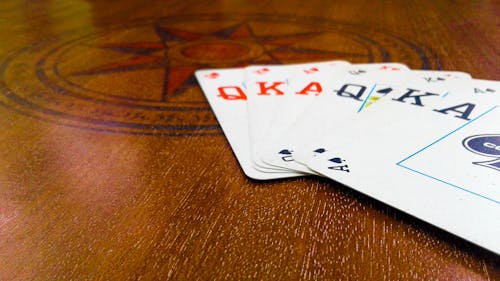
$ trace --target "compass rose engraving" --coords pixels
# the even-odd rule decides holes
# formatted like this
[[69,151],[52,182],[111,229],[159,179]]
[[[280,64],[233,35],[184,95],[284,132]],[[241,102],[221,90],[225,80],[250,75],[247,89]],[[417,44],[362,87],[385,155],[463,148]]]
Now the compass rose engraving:
[[[411,42],[399,36],[350,24],[320,19],[258,14],[254,15],[180,15],[134,21],[75,38],[70,34],[53,38],[13,52],[0,63],[0,103],[20,113],[57,124],[101,132],[164,136],[221,135],[221,130],[192,73],[198,69],[237,67],[253,64],[272,64],[293,63],[328,60],[347,60],[353,63],[400,61],[414,68],[439,69],[441,64],[430,48]],[[18,67],[23,66],[23,75],[19,75]]]
[[270,64],[278,64],[292,60],[322,60],[367,55],[362,53],[352,53],[292,46],[302,40],[314,40],[316,36],[320,36],[325,32],[300,32],[282,35],[256,35],[248,23],[240,23],[208,33],[203,33],[167,27],[160,24],[155,24],[154,29],[160,40],[136,42],[101,44],[96,47],[124,54],[124,58],[113,62],[94,66],[88,69],[73,73],[72,75],[104,75],[108,73],[123,72],[130,72],[147,69],[155,69],[164,71],[164,80],[161,101],[168,102],[170,96],[178,95],[190,87],[197,86],[193,74],[196,69],[203,68],[209,68],[243,66],[249,63]]

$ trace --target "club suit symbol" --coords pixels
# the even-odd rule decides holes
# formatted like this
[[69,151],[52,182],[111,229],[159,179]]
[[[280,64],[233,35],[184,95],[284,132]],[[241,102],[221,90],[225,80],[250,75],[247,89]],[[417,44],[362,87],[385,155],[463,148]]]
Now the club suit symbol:
[[479,155],[488,157],[493,158],[492,160],[473,162],[473,164],[493,169],[500,172],[500,134],[483,134],[481,135],[476,135],[470,136],[466,138],[462,141],[463,146],[468,150],[474,153]]

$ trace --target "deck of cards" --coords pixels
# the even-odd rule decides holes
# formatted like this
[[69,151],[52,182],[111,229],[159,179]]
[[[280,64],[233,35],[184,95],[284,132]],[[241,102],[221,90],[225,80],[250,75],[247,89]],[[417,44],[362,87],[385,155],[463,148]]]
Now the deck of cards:
[[291,65],[255,65],[242,68],[197,70],[196,77],[244,173],[252,179],[265,180],[312,175],[327,177],[494,252],[500,255],[500,82],[474,79],[467,73],[455,71],[412,70],[400,63],[351,64],[342,60]]

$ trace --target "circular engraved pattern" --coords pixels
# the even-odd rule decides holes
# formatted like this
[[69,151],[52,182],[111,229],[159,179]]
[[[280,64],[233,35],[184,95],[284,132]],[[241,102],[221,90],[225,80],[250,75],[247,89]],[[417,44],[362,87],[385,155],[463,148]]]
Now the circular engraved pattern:
[[23,114],[63,125],[105,132],[166,136],[211,135],[221,134],[218,124],[193,76],[195,69],[243,66],[247,64],[273,64],[340,59],[356,63],[396,61],[405,63],[414,68],[431,69],[441,69],[439,58],[428,48],[408,41],[397,35],[360,26],[321,19],[263,15],[181,15],[132,22],[62,42],[57,39],[47,40],[11,53],[0,65],[0,103]]

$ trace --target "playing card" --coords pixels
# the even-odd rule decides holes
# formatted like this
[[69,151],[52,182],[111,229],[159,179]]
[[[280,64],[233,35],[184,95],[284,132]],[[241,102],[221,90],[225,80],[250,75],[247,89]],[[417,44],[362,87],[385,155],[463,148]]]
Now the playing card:
[[[307,103],[308,107],[302,109],[300,114],[296,115],[296,119],[279,137],[275,137],[266,146],[265,152],[260,155],[263,161],[269,164],[307,173],[309,169],[296,161],[296,155],[301,149],[322,132],[321,124],[325,120],[336,119],[343,119],[350,115],[356,114],[365,105],[370,92],[375,92],[369,95],[373,98],[379,95],[384,95],[391,91],[391,87],[386,87],[382,82],[399,82],[407,79],[409,70],[405,65],[393,63],[354,65],[347,67],[339,77],[332,76],[327,73],[320,72],[312,79],[306,79],[298,83],[294,81],[294,93],[300,92],[316,83],[321,85],[322,92],[319,96],[311,95],[298,95],[297,100],[307,97],[313,102]],[[374,81],[380,81],[377,85]]]
[[410,94],[406,91],[384,98],[383,102],[346,123],[326,128],[329,133],[319,141],[322,152],[309,159],[306,164],[313,170],[414,216],[499,254],[500,252],[500,191],[498,184],[500,180],[499,164],[500,154],[500,106],[500,82],[480,80],[460,80],[462,92],[439,96],[426,93]]
[[[384,97],[390,97],[402,90],[410,99],[413,95],[417,97],[414,102],[418,104],[421,98],[419,96],[446,96],[456,92],[460,92],[464,86],[460,81],[463,79],[472,79],[468,73],[452,71],[417,70],[406,73],[404,80],[392,75],[388,77],[381,76],[370,81],[373,85],[372,90],[363,101],[359,108],[352,108],[352,104],[348,103],[343,106],[336,109],[343,113],[342,117],[347,118],[354,116],[359,116],[362,110],[367,108],[368,106]],[[311,157],[318,153],[322,150],[317,151],[318,140],[329,131],[323,130],[315,130],[313,135],[315,141],[303,140],[297,145],[301,148],[294,155],[295,162],[304,164]],[[328,117],[322,118],[320,115],[321,112],[316,110],[314,114],[309,114],[310,118],[315,118],[328,123],[330,128],[335,128],[337,124],[344,124],[345,119],[332,118],[328,119]],[[299,127],[299,131],[303,127]],[[384,83],[379,82],[384,81]]]
[[243,85],[244,73],[244,69],[209,69],[195,71],[195,75],[200,84],[211,107],[214,112],[219,123],[237,159],[245,174],[250,178],[263,180],[290,177],[299,175],[296,173],[282,173],[261,169],[257,169],[252,166],[250,155],[250,149],[248,129],[248,118],[246,106],[247,98]]
[[[334,80],[339,78],[350,64],[344,61],[330,61],[311,65],[306,64],[296,69],[291,73],[291,77],[287,79],[288,83],[287,90],[288,94],[281,98],[275,107],[273,117],[269,123],[267,131],[263,136],[258,154],[254,157],[261,160],[267,164],[272,165],[272,163],[266,163],[262,154],[265,147],[272,143],[285,132],[296,119],[301,112],[317,97],[323,93],[323,89],[319,79],[321,77],[325,77],[324,80]],[[287,151],[282,151],[282,159],[286,160],[289,156]],[[289,169],[294,167],[282,167]],[[315,173],[309,170],[310,173]]]
[[333,64],[338,65],[348,65],[348,62],[334,61],[324,62],[278,66],[267,65],[259,66],[250,66],[245,69],[245,83],[248,95],[247,107],[249,119],[250,141],[250,145],[253,163],[256,167],[283,170],[282,168],[265,164],[259,157],[263,144],[267,134],[274,129],[271,125],[273,119],[282,114],[284,109],[281,105],[294,94],[288,91],[287,87],[291,78],[298,72],[306,71],[313,72],[322,67]]

